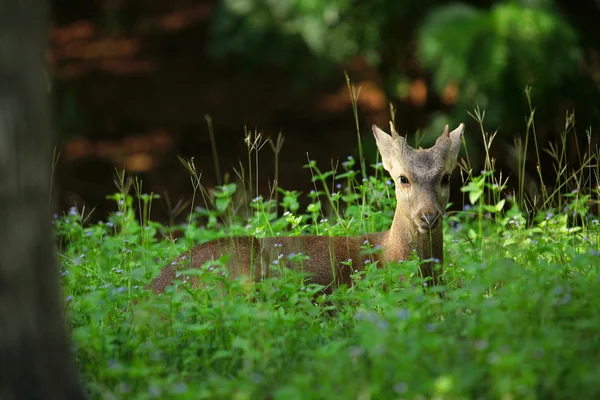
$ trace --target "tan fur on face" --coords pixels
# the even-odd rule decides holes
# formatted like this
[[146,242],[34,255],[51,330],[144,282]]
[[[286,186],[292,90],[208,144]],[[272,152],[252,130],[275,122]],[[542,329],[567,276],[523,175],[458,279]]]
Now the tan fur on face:
[[[177,271],[190,268],[198,268],[208,261],[217,259],[224,254],[231,254],[227,265],[232,277],[244,275],[259,279],[272,276],[274,270],[270,267],[277,259],[277,265],[300,269],[310,274],[312,282],[327,286],[329,290],[342,284],[351,285],[352,269],[363,270],[366,260],[379,261],[379,266],[384,266],[386,261],[407,260],[414,248],[421,259],[437,258],[443,266],[443,248],[442,223],[437,224],[435,228],[425,232],[417,228],[419,220],[423,214],[436,213],[443,215],[449,197],[449,188],[440,183],[444,174],[451,173],[456,166],[464,125],[460,124],[454,131],[448,133],[448,126],[431,149],[412,149],[391,125],[391,137],[373,124],[373,131],[384,168],[394,180],[397,204],[392,226],[388,231],[351,237],[337,237],[315,236],[259,238],[249,237],[237,237],[213,240],[195,247],[164,267],[152,285],[155,292],[160,293],[177,278]],[[434,283],[438,283],[439,271],[434,271],[433,263],[423,263],[421,273],[432,278]],[[382,251],[378,254],[367,255],[360,249],[366,239],[374,246],[380,246]],[[310,257],[299,265],[292,265],[288,255],[300,253]],[[401,184],[399,176],[406,176],[410,181],[410,187]],[[352,267],[341,264],[352,259]],[[193,280],[195,287],[198,280]]]

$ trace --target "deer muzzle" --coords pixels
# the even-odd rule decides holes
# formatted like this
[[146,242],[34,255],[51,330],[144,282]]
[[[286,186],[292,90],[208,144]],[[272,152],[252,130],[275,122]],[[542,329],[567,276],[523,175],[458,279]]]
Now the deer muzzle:
[[419,231],[422,233],[428,232],[438,227],[442,219],[442,216],[440,212],[431,210],[423,210],[417,213],[417,218],[415,218],[415,222]]

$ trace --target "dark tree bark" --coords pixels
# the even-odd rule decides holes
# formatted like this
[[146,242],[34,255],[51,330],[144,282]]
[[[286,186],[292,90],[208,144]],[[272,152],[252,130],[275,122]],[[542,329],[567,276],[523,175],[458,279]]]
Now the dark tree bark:
[[44,58],[48,29],[46,0],[0,0],[0,400],[32,399],[85,399],[85,394],[79,382],[66,333],[61,291],[53,246],[49,202],[53,138],[50,126],[49,104]]

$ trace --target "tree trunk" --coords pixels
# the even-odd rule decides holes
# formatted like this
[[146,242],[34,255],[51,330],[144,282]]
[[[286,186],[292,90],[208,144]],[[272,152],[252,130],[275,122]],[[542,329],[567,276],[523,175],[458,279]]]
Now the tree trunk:
[[48,12],[46,0],[0,0],[0,400],[31,399],[85,399],[85,394],[79,383],[66,334],[61,291],[53,246],[49,202],[53,138],[50,126],[49,106],[44,57],[48,26],[47,20]]

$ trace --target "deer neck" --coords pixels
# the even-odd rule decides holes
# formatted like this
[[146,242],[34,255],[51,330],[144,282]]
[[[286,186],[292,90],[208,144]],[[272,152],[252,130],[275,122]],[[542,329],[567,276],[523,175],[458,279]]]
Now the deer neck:
[[[415,250],[420,260],[439,260],[440,265],[443,265],[443,227],[441,223],[433,230],[426,233],[420,233],[409,217],[407,212],[401,207],[397,205],[392,225],[384,239],[383,252],[384,261],[393,261],[404,260],[409,258],[413,250]],[[421,265],[421,271],[424,276],[431,276],[437,282],[437,273],[434,273],[434,262],[428,261]]]

